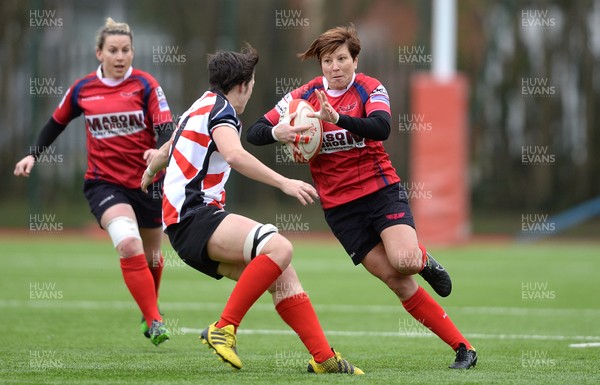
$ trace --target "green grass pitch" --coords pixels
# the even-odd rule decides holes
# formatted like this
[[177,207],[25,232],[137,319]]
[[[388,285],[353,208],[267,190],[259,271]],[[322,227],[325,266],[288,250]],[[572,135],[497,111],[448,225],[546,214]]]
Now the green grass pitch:
[[461,330],[479,350],[479,364],[470,371],[452,371],[446,367],[455,358],[451,349],[412,319],[388,289],[360,267],[354,267],[335,241],[301,238],[294,240],[295,251],[294,264],[332,345],[367,374],[363,376],[316,375],[305,372],[309,356],[299,340],[276,315],[268,295],[264,295],[245,317],[238,339],[238,350],[245,367],[237,372],[221,363],[198,339],[198,330],[216,320],[234,284],[228,280],[214,281],[183,264],[165,242],[166,265],[161,290],[161,307],[173,338],[157,349],[138,331],[140,315],[123,282],[116,255],[108,240],[64,235],[40,235],[33,233],[22,236],[0,236],[0,313],[2,336],[0,346],[0,383],[45,384],[247,384],[315,383],[330,384],[600,384],[600,243],[557,242],[526,245],[507,243],[475,243],[457,247],[431,250],[453,277],[454,291],[447,300],[435,296]]

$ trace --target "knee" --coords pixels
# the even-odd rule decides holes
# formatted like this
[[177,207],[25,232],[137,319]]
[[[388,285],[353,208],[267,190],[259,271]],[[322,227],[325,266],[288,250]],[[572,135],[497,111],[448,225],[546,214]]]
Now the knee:
[[422,269],[423,265],[423,261],[421,249],[417,246],[411,247],[407,247],[399,251],[397,256],[396,263],[393,264],[397,271],[403,274],[408,275],[413,275],[419,273]]
[[142,253],[142,243],[140,239],[133,237],[127,237],[120,241],[116,247],[117,251],[121,257],[125,258],[134,256]]
[[414,292],[416,283],[412,277],[397,272],[385,276],[381,278],[384,283],[402,300],[409,298]]
[[115,248],[121,257],[129,257],[145,253],[144,250],[141,237],[137,223],[134,219],[127,216],[119,216],[110,220],[106,225],[106,229],[112,241]]
[[268,256],[283,270],[285,270],[291,262],[293,253],[293,247],[290,241],[284,237],[278,234],[276,234],[267,244],[265,248],[263,249],[263,253]]

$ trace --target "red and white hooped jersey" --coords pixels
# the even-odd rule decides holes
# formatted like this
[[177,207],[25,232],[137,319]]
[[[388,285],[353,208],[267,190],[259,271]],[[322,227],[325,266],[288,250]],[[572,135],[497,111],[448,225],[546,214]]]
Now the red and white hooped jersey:
[[165,96],[159,84],[150,74],[130,67],[123,79],[118,80],[103,78],[99,66],[98,70],[75,82],[68,90],[53,115],[53,119],[60,124],[65,125],[78,116],[84,114],[87,142],[88,163],[85,180],[101,180],[131,188],[139,188],[141,176],[147,166],[143,157],[144,151],[156,147],[156,134],[153,126],[172,122],[172,116]]
[[[310,162],[311,173],[323,208],[326,209],[338,206],[374,192],[386,186],[401,181],[398,176],[381,141],[365,139],[331,123],[323,122],[323,141],[320,153]],[[289,102],[294,99],[303,99],[310,103],[317,112],[321,107],[314,90],[326,90],[328,101],[338,113],[359,118],[364,118],[374,111],[381,110],[391,114],[389,98],[386,89],[378,80],[360,73],[356,75],[345,90],[328,90],[326,77],[318,77],[285,95],[274,108],[265,114],[265,118],[273,125],[278,123]]]
[[242,126],[234,109],[224,96],[217,92],[207,91],[181,116],[178,129],[170,151],[170,157],[164,181],[163,198],[163,228],[182,221],[199,207],[209,205],[214,205],[221,208],[225,206],[225,185],[229,176],[231,168],[224,158],[218,151],[215,143],[212,138],[212,134],[215,128],[225,126],[232,127],[240,136]]

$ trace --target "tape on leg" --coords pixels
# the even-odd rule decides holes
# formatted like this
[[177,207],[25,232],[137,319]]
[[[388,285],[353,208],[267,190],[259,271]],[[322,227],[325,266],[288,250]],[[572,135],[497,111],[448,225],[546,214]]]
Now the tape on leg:
[[244,242],[243,255],[245,263],[247,264],[258,255],[260,255],[263,248],[266,244],[278,231],[277,227],[271,224],[256,224],[248,234]]
[[139,229],[137,223],[132,219],[128,217],[124,216],[120,216],[114,218],[107,223],[106,229],[110,236],[114,246],[116,248],[120,242],[127,238],[131,237],[136,238],[141,240]]

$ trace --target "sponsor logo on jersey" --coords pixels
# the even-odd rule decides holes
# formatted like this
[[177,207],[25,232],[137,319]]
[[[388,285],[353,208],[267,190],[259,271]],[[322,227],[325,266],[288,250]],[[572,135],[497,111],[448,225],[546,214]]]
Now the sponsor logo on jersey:
[[320,153],[326,153],[324,154],[350,150],[354,148],[361,148],[365,147],[365,139],[359,136],[351,133],[344,129],[339,130],[324,132],[322,145]]
[[370,102],[373,103],[378,102],[382,102],[390,106],[389,97],[387,91],[383,85],[380,85],[372,91],[369,97]]
[[94,96],[93,96],[82,98],[81,100],[82,102],[86,102],[99,100],[103,100],[105,99],[104,96],[98,95]]
[[166,97],[161,87],[160,86],[155,89],[160,111],[168,111],[170,110],[167,102]]
[[287,110],[290,102],[294,99],[293,98],[290,93],[288,93],[276,104],[275,108],[277,112],[278,112],[280,116],[283,116]]
[[340,106],[338,109],[340,113],[342,113],[346,114],[351,111],[355,109],[357,105],[357,102],[355,102],[345,106]]
[[143,111],[139,110],[137,111],[131,111],[116,113],[106,114],[90,115],[85,117],[87,127],[92,136],[97,139],[103,139],[134,134],[138,132],[142,131],[146,128],[144,120],[145,120]]
[[404,211],[399,213],[386,214],[386,218],[390,220],[395,220],[403,218],[405,215]]
[[131,92],[121,92],[120,94],[121,96],[129,98],[135,96],[140,92],[138,91],[135,91]]

